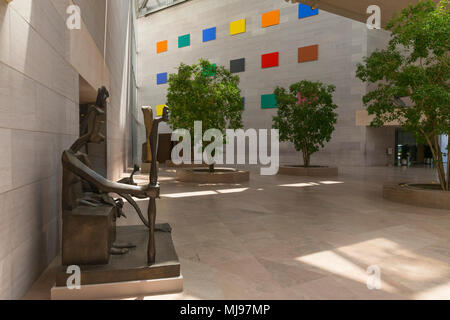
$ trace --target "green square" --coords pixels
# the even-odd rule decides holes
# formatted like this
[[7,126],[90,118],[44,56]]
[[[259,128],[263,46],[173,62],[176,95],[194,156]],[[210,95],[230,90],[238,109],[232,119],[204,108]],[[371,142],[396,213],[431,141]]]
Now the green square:
[[203,71],[203,76],[207,76],[214,77],[216,73],[216,64],[212,64],[210,68],[204,68]]
[[190,34],[185,34],[187,35],[179,36],[178,39],[178,48],[181,48],[190,46]]
[[275,94],[267,94],[265,95],[261,95],[261,109],[267,109],[278,108]]

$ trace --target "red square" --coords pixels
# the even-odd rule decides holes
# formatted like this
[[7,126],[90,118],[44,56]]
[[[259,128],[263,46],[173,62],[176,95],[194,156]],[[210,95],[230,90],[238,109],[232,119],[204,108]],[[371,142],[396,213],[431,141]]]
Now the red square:
[[275,53],[271,53],[262,55],[261,66],[263,69],[266,68],[275,67],[279,66],[279,52],[273,52]]

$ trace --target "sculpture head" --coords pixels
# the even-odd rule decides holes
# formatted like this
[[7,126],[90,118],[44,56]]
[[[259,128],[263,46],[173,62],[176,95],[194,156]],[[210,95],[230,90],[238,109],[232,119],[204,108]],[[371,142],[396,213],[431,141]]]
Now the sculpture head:
[[99,108],[105,109],[106,107],[107,100],[109,97],[110,96],[108,90],[107,91],[106,87],[102,86],[102,87],[98,89],[98,93],[96,102],[96,106],[101,107]]
[[166,105],[163,109],[163,111],[162,120],[166,122],[169,120],[169,109]]

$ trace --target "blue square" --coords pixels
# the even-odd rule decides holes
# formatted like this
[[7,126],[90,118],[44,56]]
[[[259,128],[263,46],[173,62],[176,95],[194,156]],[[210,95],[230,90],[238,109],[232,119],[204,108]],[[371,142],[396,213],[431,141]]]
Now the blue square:
[[157,85],[163,84],[167,83],[167,72],[165,73],[161,73],[157,74]]
[[203,42],[206,42],[217,39],[216,38],[216,27],[212,27],[214,28],[204,29],[203,32]]
[[316,15],[319,13],[319,9],[312,9],[310,6],[306,5],[300,3],[299,5],[298,18],[300,19]]

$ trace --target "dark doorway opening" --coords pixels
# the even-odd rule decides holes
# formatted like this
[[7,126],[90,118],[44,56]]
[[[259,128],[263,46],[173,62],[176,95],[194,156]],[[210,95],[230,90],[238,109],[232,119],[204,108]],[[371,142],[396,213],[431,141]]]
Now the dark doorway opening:
[[[79,135],[81,136],[88,132],[87,114],[89,105],[95,104],[97,95],[97,90],[92,87],[85,79],[79,76],[79,91],[80,95],[79,122]],[[94,171],[95,171],[105,177],[107,176],[107,147],[106,140],[99,144],[86,144],[85,150],[81,150],[88,155]],[[107,123],[106,121],[102,128],[101,133],[107,138]],[[107,107],[105,112],[108,112]]]

